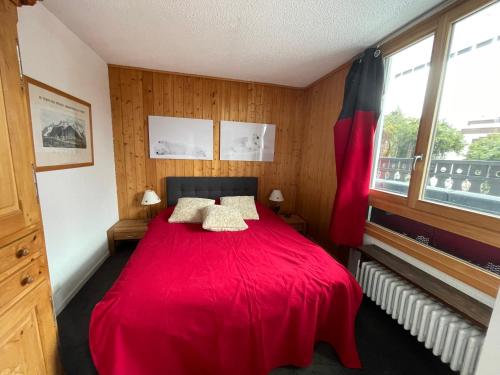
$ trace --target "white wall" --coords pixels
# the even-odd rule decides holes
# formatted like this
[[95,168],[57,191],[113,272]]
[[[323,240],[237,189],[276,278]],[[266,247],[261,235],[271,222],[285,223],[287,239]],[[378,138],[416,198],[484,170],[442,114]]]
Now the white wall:
[[56,311],[60,312],[78,290],[107,257],[106,230],[118,220],[118,213],[112,135],[112,130],[107,65],[100,57],[40,3],[32,7],[23,7],[19,9],[19,19],[18,30],[24,74],[91,103],[92,115],[95,166],[37,173],[40,201],[45,233],[50,274]]
[[476,375],[496,375],[500,374],[500,301],[500,291],[499,291],[491,318],[478,365]]

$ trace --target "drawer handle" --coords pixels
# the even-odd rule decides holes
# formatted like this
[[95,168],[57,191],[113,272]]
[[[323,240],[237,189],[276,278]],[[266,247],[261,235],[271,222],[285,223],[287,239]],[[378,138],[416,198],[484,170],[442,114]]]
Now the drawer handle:
[[30,254],[30,250],[26,248],[25,248],[18,250],[16,253],[17,258],[21,258],[29,255]]
[[21,280],[21,285],[24,286],[28,285],[34,282],[34,278],[30,275],[28,275]]

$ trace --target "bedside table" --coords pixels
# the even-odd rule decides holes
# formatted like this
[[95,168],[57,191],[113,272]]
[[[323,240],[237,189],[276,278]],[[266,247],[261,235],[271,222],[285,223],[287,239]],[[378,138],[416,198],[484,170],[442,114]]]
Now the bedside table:
[[307,234],[307,222],[297,214],[290,214],[288,217],[284,215],[286,214],[280,213],[279,216],[289,225],[302,234],[305,235]]
[[132,239],[137,240],[142,239],[147,229],[148,225],[148,221],[143,219],[127,219],[119,221],[110,228],[107,232],[108,244],[108,248],[112,256],[115,252],[116,241],[123,240],[128,240]]

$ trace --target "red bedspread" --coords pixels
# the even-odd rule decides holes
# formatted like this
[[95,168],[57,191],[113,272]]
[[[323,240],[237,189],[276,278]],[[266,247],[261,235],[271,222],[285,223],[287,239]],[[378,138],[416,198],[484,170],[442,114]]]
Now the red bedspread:
[[274,368],[289,364],[303,367],[311,364],[314,342],[320,340],[331,343],[345,367],[360,367],[354,336],[354,321],[362,296],[360,288],[349,272],[335,261],[322,249],[297,233],[267,208],[258,205],[260,221],[247,221],[249,229],[242,232],[209,232],[202,229],[200,224],[170,224],[166,222],[173,209],[167,209],[155,218],[119,278],[101,301],[94,307],[90,327],[90,348],[95,365],[100,375],[141,375],[158,374],[181,375],[266,375]]

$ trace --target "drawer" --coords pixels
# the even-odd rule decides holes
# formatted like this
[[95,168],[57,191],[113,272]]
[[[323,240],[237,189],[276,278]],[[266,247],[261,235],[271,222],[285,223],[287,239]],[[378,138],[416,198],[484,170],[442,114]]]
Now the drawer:
[[39,257],[28,265],[22,268],[0,283],[0,308],[4,306],[18,295],[24,292],[27,292],[37,285],[41,278],[43,278],[41,262]]
[[1,248],[0,249],[0,278],[3,273],[19,264],[26,263],[25,259],[35,259],[40,253],[40,251],[43,247],[43,237],[41,231],[36,231],[27,236],[21,238]]
[[142,239],[145,233],[145,231],[133,231],[123,232],[115,231],[114,234],[114,239],[117,240],[136,239]]

